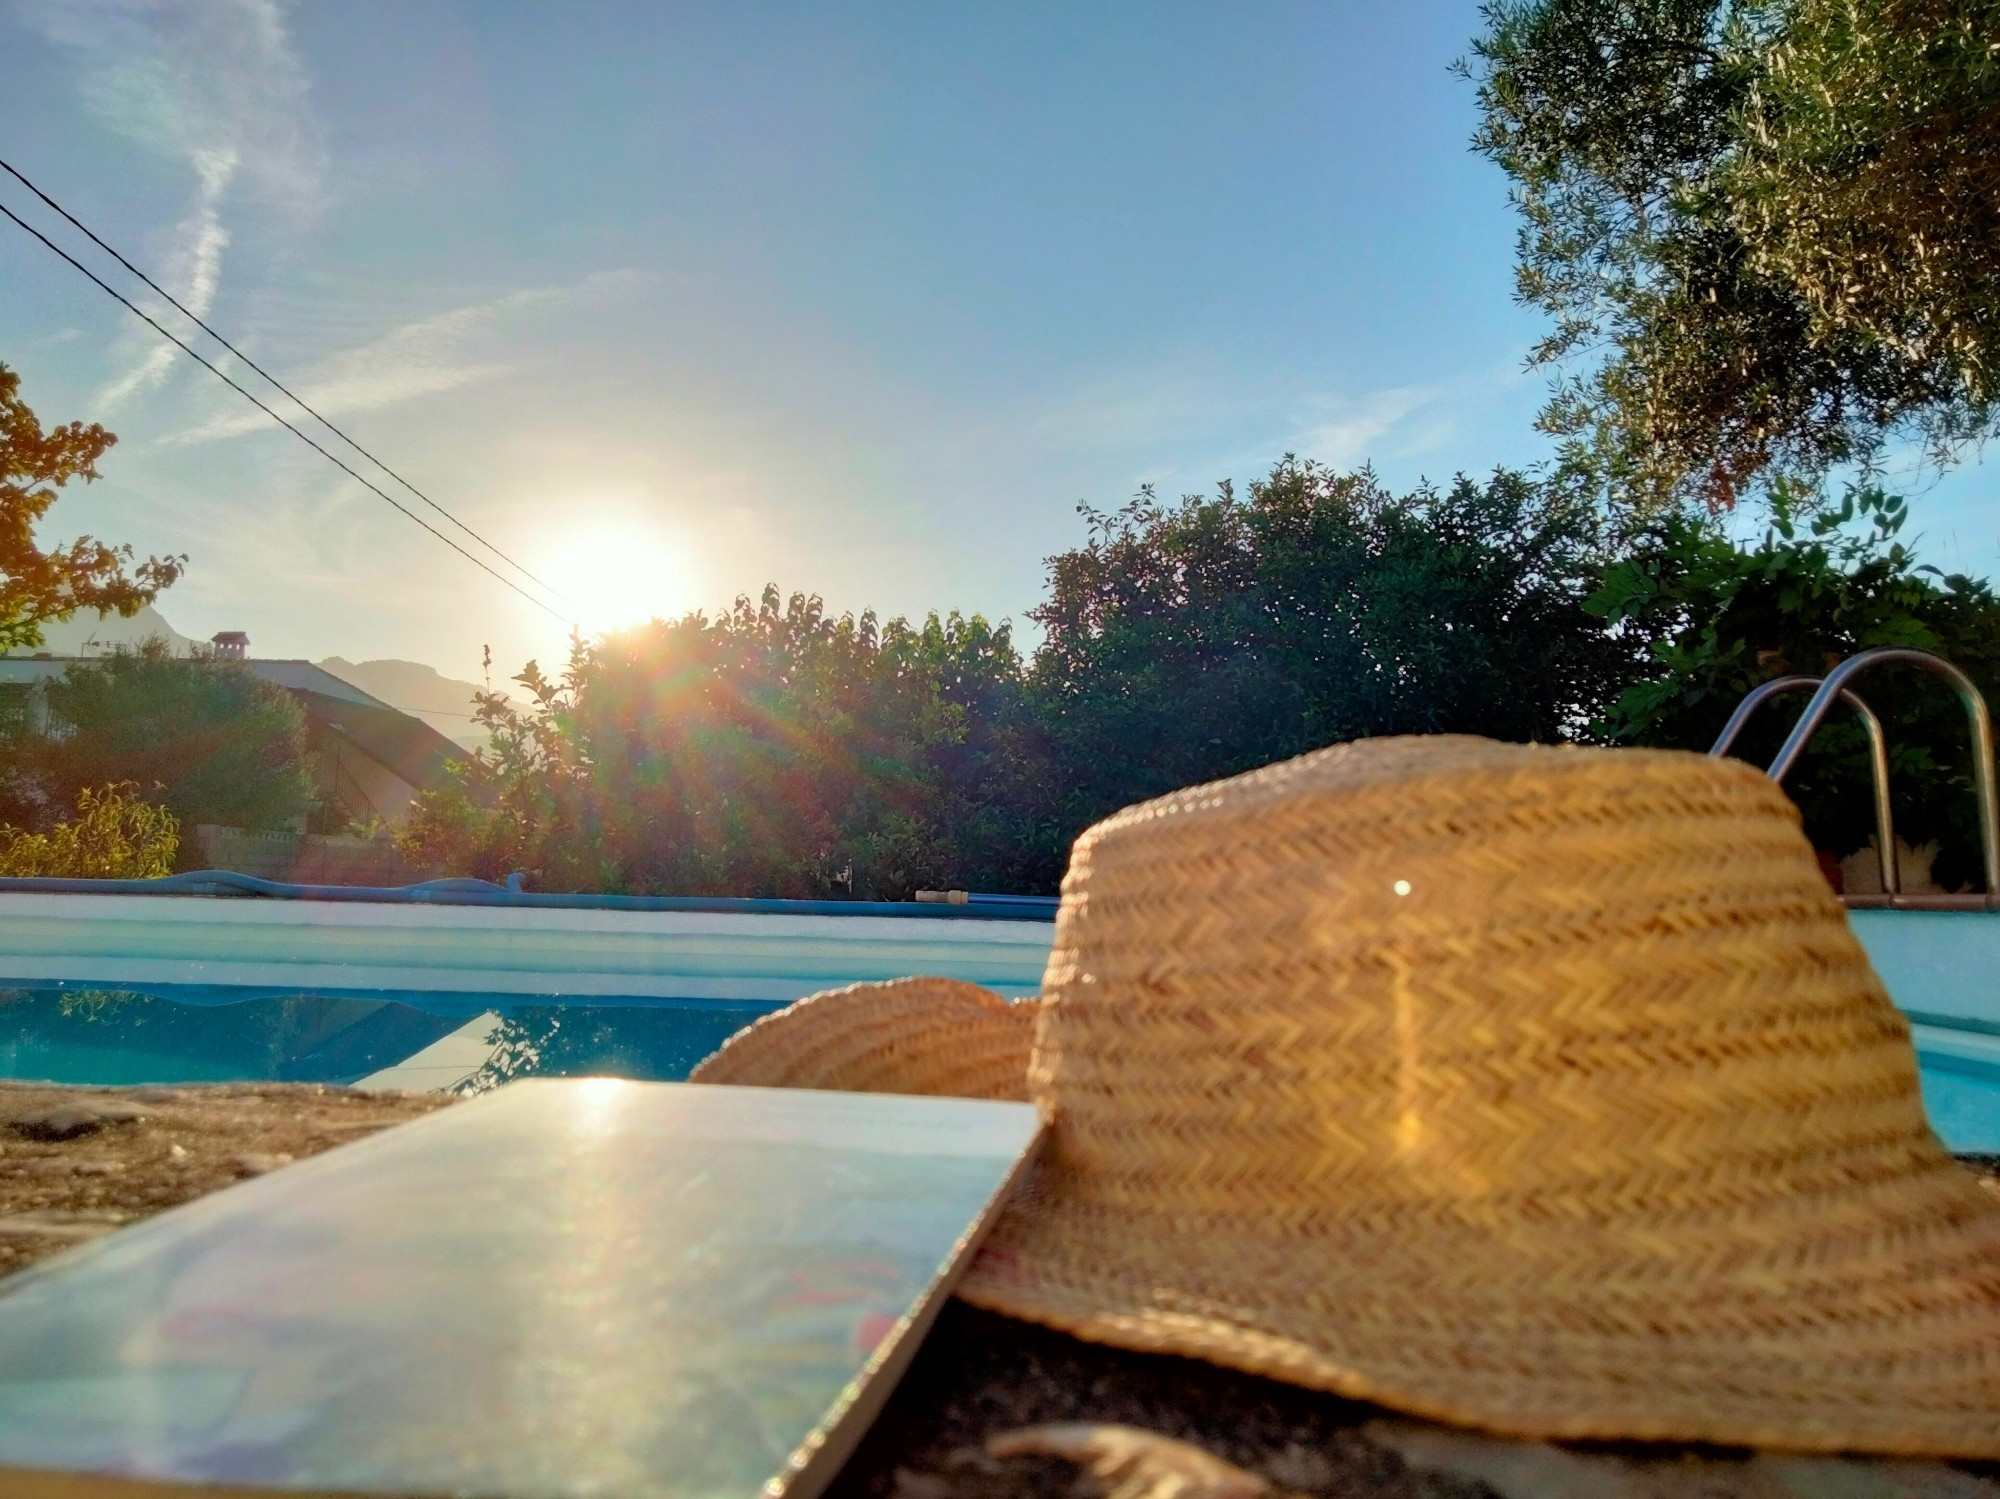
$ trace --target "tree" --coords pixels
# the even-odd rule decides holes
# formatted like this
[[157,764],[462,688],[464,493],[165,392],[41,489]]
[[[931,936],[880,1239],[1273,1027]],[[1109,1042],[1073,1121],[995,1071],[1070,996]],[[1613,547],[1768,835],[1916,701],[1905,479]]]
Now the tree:
[[111,546],[85,536],[43,552],[36,540],[35,529],[70,480],[96,481],[96,463],[117,439],[100,426],[73,422],[44,431],[36,415],[19,397],[19,375],[0,363],[0,652],[41,644],[43,622],[67,618],[81,609],[132,615],[180,577],[185,557],[149,558],[133,567],[130,546]]
[[1367,471],[1344,475],[1288,457],[1240,499],[1231,487],[1166,506],[1147,493],[1115,515],[1088,511],[1088,544],[1051,560],[1050,598],[1031,613],[1047,633],[1032,674],[1056,787],[1057,821],[1067,836],[1126,803],[1345,740],[1380,734],[1466,732],[1519,741],[1567,738],[1610,703],[1627,677],[1631,652],[1582,608],[1598,574],[1597,519],[1588,506],[1512,473],[1394,496]]
[[879,624],[874,615],[829,617],[817,597],[782,598],[774,586],[714,620],[699,613],[574,646],[563,676],[552,681],[533,662],[516,678],[532,699],[524,710],[501,694],[484,694],[477,709],[493,744],[464,765],[461,786],[421,798],[401,841],[417,863],[495,876],[520,868],[544,886],[665,893],[907,898],[916,887],[978,882],[1007,889],[1010,842],[989,797],[1013,760],[998,749],[1022,670],[1007,631],[974,616]]
[[[1967,672],[1991,701],[2000,685],[2000,600],[1984,582],[1923,567],[1897,538],[1908,514],[1904,502],[1871,487],[1850,491],[1837,503],[1781,485],[1774,494],[1770,528],[1756,544],[1737,544],[1712,518],[1671,515],[1658,521],[1614,564],[1588,606],[1649,658],[1649,669],[1621,693],[1591,732],[1610,741],[1706,751],[1741,698],[1763,681],[1790,671],[1820,676],[1832,662],[1873,646],[1910,646],[1943,654]],[[1884,721],[1890,744],[1897,833],[1911,845],[1940,844],[1932,875],[1947,887],[1979,882],[1979,846],[1967,722],[1953,695],[1932,677],[1885,671],[1856,685]],[[1865,733],[1842,709],[1820,731],[1785,787],[1800,805],[1814,845],[1843,856],[1864,846],[1874,830]],[[1766,764],[1803,706],[1803,697],[1766,709],[1737,750]]]
[[313,779],[304,712],[290,694],[233,662],[175,657],[158,641],[91,662],[77,663],[45,687],[50,733],[15,725],[6,748],[12,777],[6,796],[10,821],[44,823],[81,788],[130,781],[189,827],[205,823],[272,830],[294,826],[314,805]]
[[135,786],[129,783],[82,788],[76,796],[76,814],[39,833],[0,825],[0,874],[9,877],[42,877],[124,879],[158,878],[171,873],[179,844],[179,824],[171,812],[138,798]]
[[1494,0],[1470,64],[1485,117],[1474,145],[1508,171],[1521,215],[1518,295],[1556,323],[1533,357],[1546,366],[1601,352],[1596,367],[1561,377],[1541,424],[1562,439],[1566,465],[1645,510],[1691,498],[1724,509],[1764,476],[1816,480],[1842,463],[1871,461],[1897,432],[1921,434],[1940,463],[1996,427],[2000,403],[2000,89],[2000,0]]
[[1147,492],[1116,514],[1089,511],[1086,545],[1050,559],[1050,597],[1032,613],[1046,638],[1025,664],[1005,627],[954,614],[912,623],[826,614],[818,599],[771,589],[714,620],[698,614],[576,647],[560,679],[527,667],[528,708],[491,693],[479,705],[494,744],[465,765],[459,787],[422,796],[402,839],[408,855],[427,868],[495,877],[523,869],[541,886],[669,893],[907,898],[920,887],[1047,893],[1057,886],[1073,838],[1092,821],[1142,798],[1349,738],[1385,733],[1459,731],[1545,741],[1571,736],[1608,708],[1637,665],[1636,648],[1583,609],[1602,569],[1596,512],[1569,493],[1508,474],[1395,496],[1367,472],[1342,475],[1288,457],[1240,498],[1232,488],[1166,505]]

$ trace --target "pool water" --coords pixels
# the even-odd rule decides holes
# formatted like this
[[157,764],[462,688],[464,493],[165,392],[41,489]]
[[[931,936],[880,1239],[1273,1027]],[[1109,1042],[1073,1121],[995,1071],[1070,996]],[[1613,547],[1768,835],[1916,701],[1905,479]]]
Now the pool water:
[[[678,1081],[743,1025],[804,995],[859,982],[928,973],[983,985],[1013,999],[1038,993],[1054,935],[1050,912],[743,901],[633,901],[505,894],[468,903],[231,899],[16,889],[25,882],[0,880],[0,1077],[101,1085],[283,1080],[382,1088],[480,1090],[516,1077],[598,1075]],[[2000,914],[1857,909],[1849,917],[1890,994],[1909,1018],[1928,1113],[1942,1140],[1956,1151],[2000,1153]]]
[[278,1080],[405,1089],[481,1089],[515,1077],[607,1074],[645,1080],[679,1080],[737,1030],[802,996],[851,984],[927,973],[980,984],[1011,998],[1037,993],[1055,930],[1047,904],[1003,902],[997,907],[562,897],[514,894],[410,900],[257,899],[33,888],[0,879],[0,1077],[91,1084]]
[[679,1081],[734,1033],[776,1005],[603,998],[588,1004],[524,1004],[517,995],[441,994],[372,998],[350,995],[245,993],[217,990],[172,994],[123,989],[63,987],[0,990],[0,1078],[109,1085],[271,1081],[478,1091],[518,1077],[608,1074],[643,1080]]
[[[0,1078],[97,1085],[181,1084],[261,1080],[476,1093],[516,1078],[610,1075],[642,1080],[679,1081],[739,1030],[778,1005],[629,997],[535,1004],[514,995],[443,993],[371,997],[353,994],[291,994],[222,989],[166,988],[159,992],[72,986],[0,990]],[[1991,1069],[1920,1052],[1922,1088],[1934,1129],[1958,1150],[2000,1150],[2000,1124]]]

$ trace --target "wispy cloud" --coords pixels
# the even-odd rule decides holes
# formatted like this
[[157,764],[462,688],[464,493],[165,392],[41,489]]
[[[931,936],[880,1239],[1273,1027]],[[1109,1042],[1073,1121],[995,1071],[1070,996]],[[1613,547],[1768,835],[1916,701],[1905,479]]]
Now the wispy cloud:
[[[175,230],[169,260],[160,279],[194,315],[205,318],[212,309],[220,278],[221,256],[231,237],[221,221],[221,201],[237,168],[234,153],[210,152],[196,159],[201,184],[193,211]],[[137,394],[161,383],[181,355],[174,345],[155,339],[138,362],[109,384],[98,397],[105,408],[113,410]]]
[[1447,448],[1457,435],[1453,404],[1479,398],[1484,384],[1476,379],[1386,387],[1356,395],[1290,392],[1246,385],[1226,386],[1201,376],[1166,370],[1153,375],[1101,381],[1080,390],[1029,418],[1017,431],[1057,451],[1126,451],[1145,456],[1138,479],[1167,484],[1260,472],[1285,451],[1339,468],[1348,468],[1383,459],[1412,459]]
[[1402,386],[1375,391],[1356,399],[1320,399],[1308,402],[1305,418],[1287,440],[1292,450],[1337,468],[1355,467],[1379,456],[1383,444],[1406,436],[1410,419],[1435,406],[1446,392],[1435,386]]
[[307,75],[290,41],[282,3],[266,0],[15,0],[15,10],[31,29],[78,61],[81,96],[93,116],[134,143],[199,169],[204,158],[229,157],[259,194],[308,208],[318,193],[323,164]]
[[[525,289],[409,322],[359,347],[336,353],[287,384],[318,412],[330,419],[388,407],[506,375],[521,366],[511,351],[522,323],[540,313],[612,295],[632,285],[636,278],[630,273],[609,271],[570,286]],[[209,421],[181,434],[175,441],[186,444],[215,441],[269,428],[269,418],[232,398],[232,404]],[[273,404],[283,411],[286,405],[273,395]]]
[[[199,316],[214,306],[230,234],[223,215],[231,196],[253,195],[264,204],[289,212],[309,211],[317,205],[322,163],[307,76],[290,42],[282,6],[274,0],[16,0],[16,10],[28,27],[77,61],[84,105],[98,121],[145,149],[184,164],[194,178],[193,204],[156,249],[160,282]],[[127,367],[100,394],[111,409],[160,383],[173,367],[174,350],[134,331],[121,338],[121,360]]]
[[1338,467],[1356,466],[1383,455],[1410,456],[1447,443],[1455,429],[1450,410],[1455,401],[1478,398],[1490,382],[1479,376],[1382,388],[1357,394],[1285,391],[1268,385],[1223,384],[1201,373],[1171,369],[1100,380],[1075,391],[1030,417],[1021,429],[1033,440],[1063,449],[1112,449],[1145,446],[1164,453],[1201,452],[1206,466],[1267,463],[1286,450]]

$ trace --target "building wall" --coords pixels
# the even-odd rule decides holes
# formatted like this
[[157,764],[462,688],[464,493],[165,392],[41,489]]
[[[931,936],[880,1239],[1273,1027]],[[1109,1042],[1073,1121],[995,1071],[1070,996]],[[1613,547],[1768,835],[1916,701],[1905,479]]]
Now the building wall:
[[399,826],[407,817],[418,789],[373,759],[361,753],[339,735],[313,723],[309,739],[318,761],[317,788],[323,806],[339,809],[350,821],[363,824],[376,820],[390,827]]
[[200,865],[287,883],[376,886],[396,886],[414,882],[418,877],[389,838],[373,838],[255,831],[205,824],[194,830],[201,854]]

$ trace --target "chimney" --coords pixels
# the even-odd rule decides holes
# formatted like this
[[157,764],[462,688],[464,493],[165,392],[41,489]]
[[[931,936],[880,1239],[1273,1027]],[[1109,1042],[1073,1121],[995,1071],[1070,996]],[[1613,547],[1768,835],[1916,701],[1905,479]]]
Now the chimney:
[[221,660],[240,661],[246,659],[249,637],[245,631],[223,631],[211,636],[216,658]]

